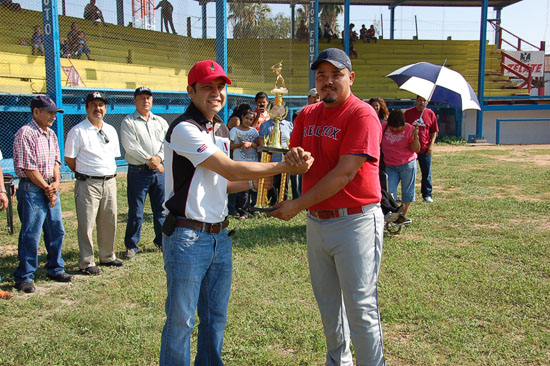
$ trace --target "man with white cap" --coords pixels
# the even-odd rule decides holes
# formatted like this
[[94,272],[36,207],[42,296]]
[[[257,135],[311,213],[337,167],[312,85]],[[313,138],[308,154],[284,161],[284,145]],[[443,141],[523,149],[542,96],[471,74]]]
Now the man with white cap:
[[116,258],[114,249],[117,221],[116,157],[121,156],[117,131],[110,125],[104,122],[107,100],[103,92],[95,91],[87,95],[86,102],[87,118],[72,128],[67,135],[65,146],[65,160],[70,169],[75,172],[75,199],[78,227],[78,240],[80,252],[79,267],[81,272],[88,275],[99,275],[102,271],[95,265],[93,246],[93,229],[97,223],[97,241],[100,265],[119,267],[123,266],[123,262]]
[[381,191],[378,175],[381,137],[381,127],[375,110],[355,96],[351,90],[355,77],[349,57],[341,49],[329,48],[321,53],[311,67],[315,72],[315,80],[322,102],[306,106],[296,119],[291,139],[292,148],[284,158],[288,163],[299,162],[304,149],[308,149],[316,160],[311,169],[303,175],[303,194],[296,200],[282,202],[270,215],[288,220],[304,209],[308,211],[306,228],[308,256],[312,286],[322,318],[327,347],[326,366],[353,366],[350,348],[350,334],[355,350],[357,365],[381,366],[385,364],[377,294],[377,283],[381,260],[384,218],[380,207]]
[[313,161],[307,152],[295,167],[283,162],[262,163],[230,160],[229,155],[230,140],[228,129],[217,114],[226,103],[226,84],[232,84],[222,67],[212,60],[204,60],[195,64],[189,71],[187,91],[191,102],[185,113],[177,118],[169,127],[165,141],[166,192],[165,197],[166,218],[163,227],[163,253],[167,278],[166,321],[162,334],[160,360],[160,365],[190,365],[190,340],[195,322],[195,310],[199,315],[198,341],[195,365],[223,366],[221,356],[232,277],[232,243],[227,231],[227,194],[257,188],[257,182],[252,180],[285,172],[297,174],[307,171]]
[[54,131],[50,128],[56,119],[56,113],[63,113],[63,110],[58,108],[52,99],[47,96],[36,96],[31,101],[32,120],[16,132],[14,139],[14,167],[19,180],[19,187],[17,191],[18,211],[21,222],[21,228],[18,244],[18,254],[19,264],[14,274],[16,289],[28,293],[36,292],[33,282],[34,274],[38,266],[38,250],[42,232],[44,232],[44,243],[48,253],[46,266],[48,278],[60,282],[72,282],[73,276],[66,274],[64,270],[64,261],[61,255],[62,246],[65,234],[62,217],[59,193],[61,160],[57,137]]
[[308,105],[315,104],[313,103],[317,103],[320,101],[320,97],[318,93],[317,88],[312,88],[309,90],[308,97]]
[[132,114],[128,115],[122,120],[120,133],[122,145],[125,151],[125,159],[128,164],[127,183],[128,217],[124,242],[126,249],[126,259],[133,259],[138,251],[138,244],[140,240],[144,209],[146,198],[149,194],[152,209],[155,235],[154,243],[159,249],[162,245],[162,224],[164,220],[163,208],[164,196],[164,139],[168,126],[165,119],[151,112],[153,105],[153,98],[152,91],[148,88],[143,86],[136,89],[134,95],[134,103],[137,110]]

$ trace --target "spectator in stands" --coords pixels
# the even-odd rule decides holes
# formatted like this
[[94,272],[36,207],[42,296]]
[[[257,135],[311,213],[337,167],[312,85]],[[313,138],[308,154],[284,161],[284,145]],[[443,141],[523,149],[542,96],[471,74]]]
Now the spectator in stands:
[[330,43],[333,37],[333,32],[331,27],[329,23],[328,22],[324,24],[323,31],[323,38],[328,42],[326,43]]
[[21,5],[17,3],[13,3],[13,1],[11,0],[0,0],[2,5],[11,10],[16,11],[21,11]]
[[[282,148],[287,149],[290,144],[290,138],[293,128],[293,123],[287,120],[282,120],[279,125],[281,141],[280,141]],[[261,125],[259,131],[259,146],[264,146],[269,138],[271,138],[271,134],[275,125],[274,119],[270,119]],[[279,174],[273,177],[273,187],[268,192],[268,203],[270,200],[272,205],[276,204],[278,199],[282,176],[283,175]],[[271,161],[275,162],[279,162],[283,161],[283,153],[273,153]],[[284,199],[288,199],[288,182],[284,182],[285,190]]]
[[66,274],[64,268],[65,263],[61,254],[65,232],[63,225],[59,191],[61,162],[57,136],[54,131],[50,128],[56,119],[56,112],[64,113],[48,96],[36,96],[31,101],[32,120],[17,131],[15,135],[13,148],[14,164],[15,171],[19,179],[19,186],[17,190],[18,212],[21,223],[21,228],[18,244],[18,254],[19,264],[14,274],[15,280],[15,288],[26,293],[35,293],[35,287],[33,281],[35,272],[38,266],[38,250],[42,232],[47,253],[47,262],[46,266],[48,278],[60,282],[69,282],[73,280],[73,276]]
[[367,33],[367,29],[365,25],[366,24],[362,24],[362,26],[360,30],[359,36],[360,40],[362,40],[364,42],[366,41]]
[[[350,58],[354,58],[352,57],[358,58],[358,56],[357,52],[354,47],[354,45],[358,38],[357,33],[354,29],[355,26],[353,22],[350,25],[350,31],[349,48],[349,52]],[[343,29],[342,34],[342,44],[344,44],[345,40],[345,32]]]
[[255,102],[257,107],[254,111],[256,114],[253,125],[254,128],[259,131],[261,125],[265,122],[270,119],[269,112],[267,111],[267,107],[269,103],[268,97],[266,93],[262,91],[257,93],[255,97]]
[[93,245],[93,231],[96,224],[100,265],[122,267],[124,263],[116,258],[114,248],[116,235],[117,217],[116,158],[120,156],[119,140],[116,130],[110,125],[104,122],[107,100],[102,92],[97,91],[87,94],[86,105],[87,118],[72,128],[67,135],[65,146],[65,160],[70,169],[75,173],[76,182],[74,187],[76,212],[78,225],[78,242],[80,251],[79,268],[82,273],[88,275],[101,275],[101,270],[95,265]]
[[34,32],[32,36],[32,54],[35,55],[39,54],[43,56],[45,52],[44,46],[45,42],[44,35],[42,34],[42,30],[40,26],[35,26],[34,28]]
[[386,121],[388,117],[389,113],[387,106],[384,100],[380,97],[369,98],[368,102],[375,110],[377,112],[379,119],[381,123]]
[[404,114],[400,109],[396,109],[389,114],[388,121],[382,124],[382,129],[383,133],[381,146],[386,167],[385,171],[388,177],[389,192],[393,195],[394,199],[398,199],[397,190],[399,182],[401,182],[401,200],[404,208],[402,214],[406,217],[411,204],[415,199],[415,185],[417,168],[416,163],[417,153],[420,149],[419,134],[418,126],[414,127],[410,124],[406,124]]
[[171,3],[167,0],[161,0],[155,8],[155,10],[161,7],[161,32],[162,30],[163,23],[166,32],[169,33],[169,25],[171,26],[173,34],[177,34],[174,27],[172,15],[173,13],[173,7]]
[[67,53],[71,55],[72,56],[75,51],[79,48],[78,41],[79,43],[79,32],[78,25],[75,21],[71,23],[71,28],[67,34]]
[[[7,195],[8,193],[5,188],[4,183],[4,178],[2,170],[0,165],[0,211],[4,211],[8,206],[9,203]],[[0,299],[9,299],[14,296],[12,295],[14,294],[4,291],[0,289]],[[1,151],[0,152],[0,160],[2,160],[3,159]],[[1,275],[0,277],[0,283],[1,281]]]
[[84,10],[83,17],[84,19],[89,20],[95,22],[92,24],[97,24],[96,20],[100,19],[104,26],[108,26],[107,25],[104,20],[102,12],[95,4],[97,0],[90,0],[90,3],[86,5]]
[[164,221],[164,216],[162,204],[164,200],[164,138],[168,129],[168,125],[165,119],[152,113],[153,101],[152,91],[145,86],[135,89],[134,96],[134,103],[137,110],[132,114],[128,115],[122,120],[120,133],[122,145],[125,151],[125,159],[128,164],[127,183],[128,217],[124,242],[126,248],[125,259],[134,259],[138,250],[138,245],[141,235],[144,208],[147,194],[149,195],[153,217],[155,237],[153,242],[159,249],[162,245],[162,225]]
[[426,107],[428,100],[418,95],[416,101],[416,106],[406,110],[404,114],[406,122],[419,127],[419,138],[421,147],[418,156],[418,161],[422,175],[421,184],[421,191],[424,202],[433,203],[432,192],[432,179],[431,174],[432,156],[432,152],[439,129],[436,116],[434,112]]
[[301,20],[297,30],[296,35],[299,41],[305,40],[306,42],[308,38],[308,30],[305,24],[305,22],[303,19]]
[[[232,155],[233,160],[238,161],[245,161],[254,162],[258,161],[258,154],[257,150],[259,137],[258,131],[254,128],[251,127],[255,117],[255,113],[250,109],[249,109],[241,115],[241,122],[239,126],[235,127],[230,130],[230,148],[233,153]],[[250,202],[252,190],[246,190],[237,193],[236,209],[240,219],[247,219],[249,216]]]
[[374,40],[375,43],[377,43],[376,31],[375,30],[374,25],[370,25],[370,28],[367,30],[366,35],[366,39],[369,44],[370,42],[370,40]]
[[93,60],[90,54],[91,52],[87,44],[87,40],[83,31],[79,31],[77,37],[77,39],[76,48],[74,52],[74,56],[78,59],[80,59],[83,52],[86,56],[87,56],[88,60]]

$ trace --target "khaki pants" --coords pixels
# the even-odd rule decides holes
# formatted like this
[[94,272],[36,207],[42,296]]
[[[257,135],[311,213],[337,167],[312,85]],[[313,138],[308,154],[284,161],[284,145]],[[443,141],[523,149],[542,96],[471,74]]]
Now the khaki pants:
[[93,246],[93,234],[94,224],[97,224],[97,243],[99,251],[99,257],[100,263],[107,263],[116,259],[114,251],[114,246],[116,233],[117,217],[117,200],[116,177],[108,180],[88,179],[85,181],[77,180],[75,187],[75,198],[78,226],[78,242],[80,251],[79,268],[84,269],[90,266],[95,266]]

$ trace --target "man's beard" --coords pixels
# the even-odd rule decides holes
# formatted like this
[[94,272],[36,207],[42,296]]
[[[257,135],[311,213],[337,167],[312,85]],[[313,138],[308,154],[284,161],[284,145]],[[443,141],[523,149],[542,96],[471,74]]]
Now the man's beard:
[[335,102],[336,101],[336,97],[334,96],[326,95],[328,96],[323,97],[322,101],[325,103],[326,103],[330,104]]

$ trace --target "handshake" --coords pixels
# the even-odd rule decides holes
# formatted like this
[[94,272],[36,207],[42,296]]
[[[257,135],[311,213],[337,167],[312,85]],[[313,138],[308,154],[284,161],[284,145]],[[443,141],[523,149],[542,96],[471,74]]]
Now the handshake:
[[292,174],[301,174],[305,173],[309,170],[313,163],[314,159],[311,155],[311,153],[306,151],[300,147],[290,149],[284,156],[284,161],[288,166],[287,173]]

